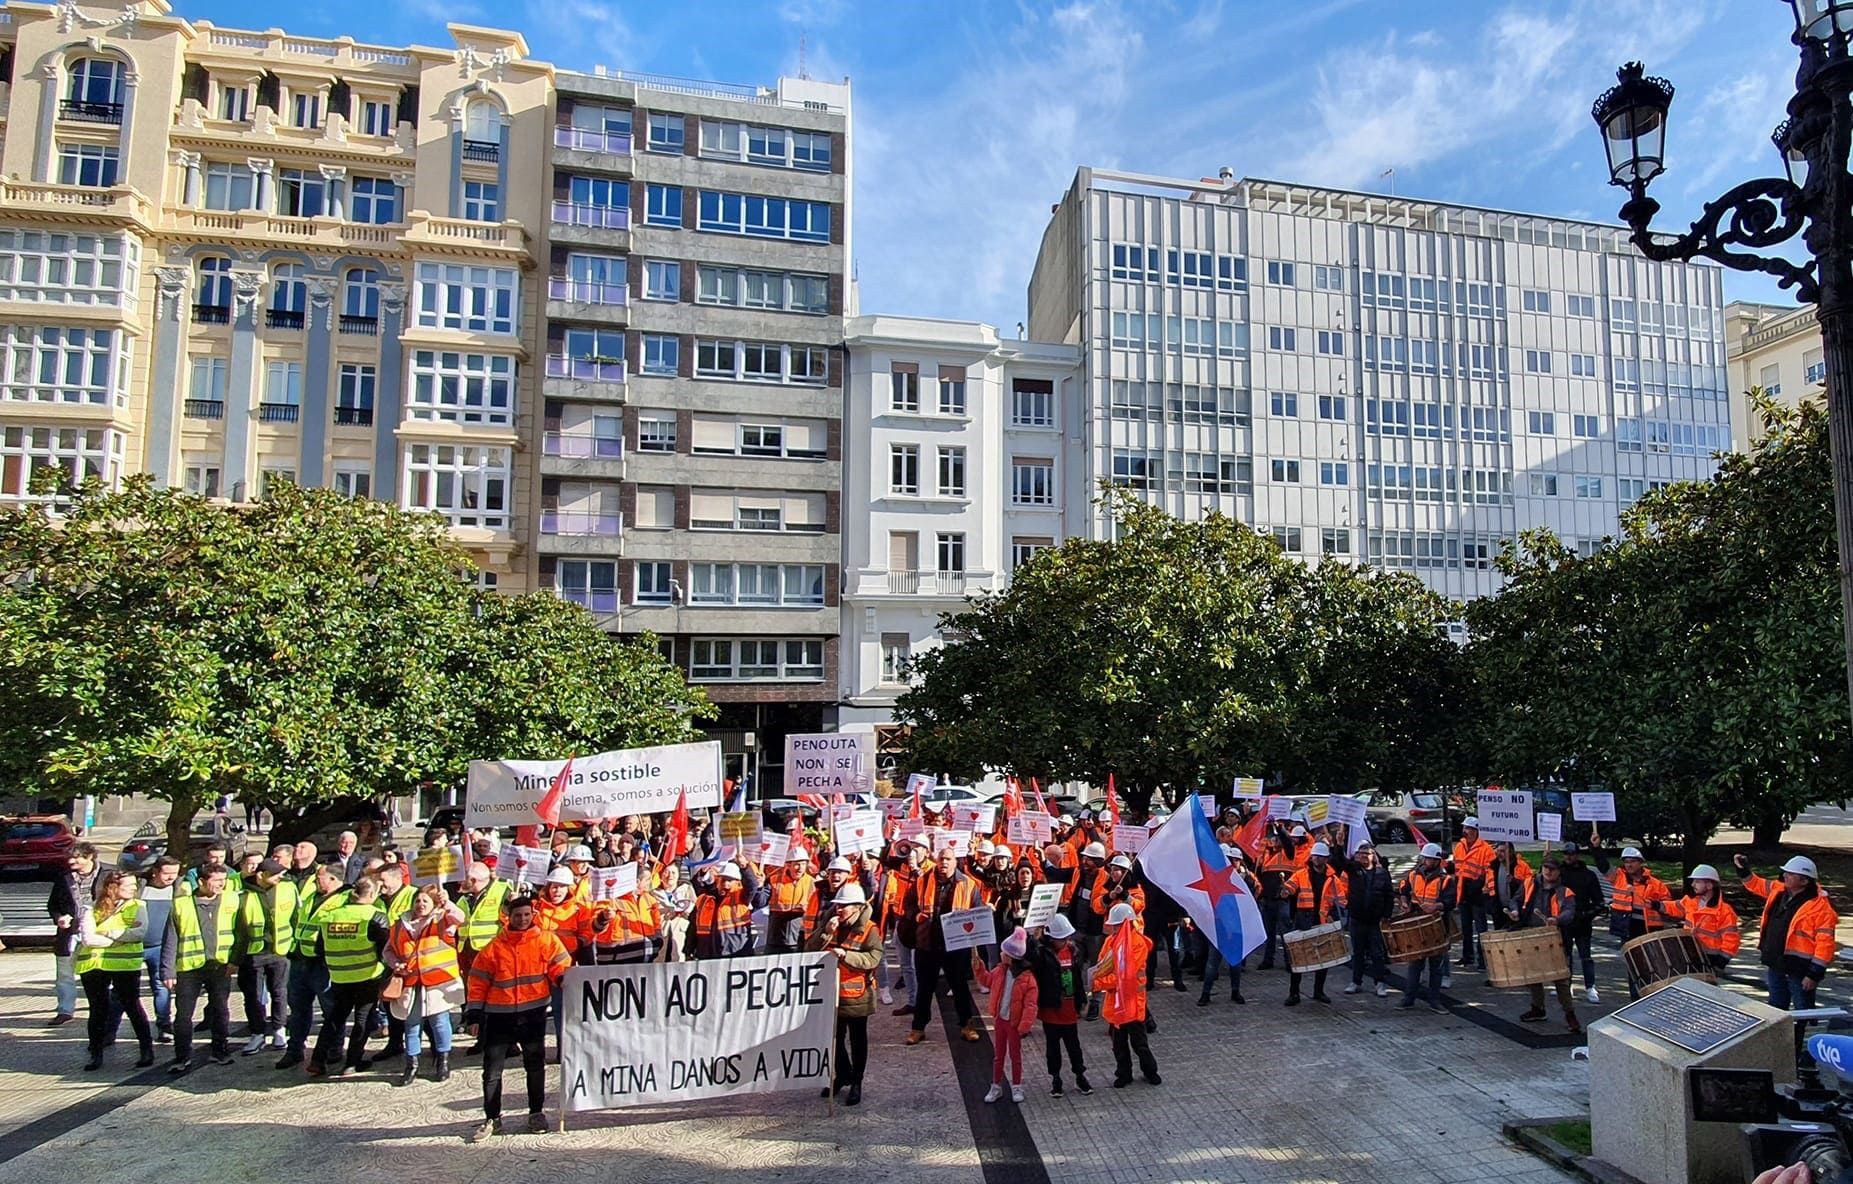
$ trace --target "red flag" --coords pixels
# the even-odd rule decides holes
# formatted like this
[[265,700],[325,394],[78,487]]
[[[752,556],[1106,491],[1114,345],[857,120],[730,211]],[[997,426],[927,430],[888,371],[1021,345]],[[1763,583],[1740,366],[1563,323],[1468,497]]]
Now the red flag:
[[535,810],[540,821],[551,828],[558,828],[560,820],[560,809],[565,789],[575,758],[569,756],[543,796],[537,804]]
[[665,828],[665,842],[664,861],[671,862],[679,859],[690,851],[690,823],[686,801],[686,786],[679,791],[677,804]]
[[1015,777],[1009,777],[1006,782],[1006,788],[1003,798],[1003,814],[1005,818],[1021,813],[1022,809],[1022,798],[1020,784]]
[[1427,845],[1429,841],[1423,832],[1412,822],[1408,825],[1414,842],[1419,848]]
[[922,782],[916,781],[914,785],[914,790],[911,803],[908,812],[908,818],[912,820],[920,820],[923,816],[921,794]]
[[1233,839],[1234,844],[1243,850],[1251,864],[1259,866],[1261,859],[1261,844],[1265,834],[1268,820],[1265,810],[1259,810],[1238,829]]
[[1110,771],[1108,782],[1106,800],[1106,809],[1109,821],[1116,830],[1119,825],[1120,821],[1120,812],[1116,794],[1115,777]]
[[1032,776],[1031,781],[1031,788],[1035,798],[1037,809],[1051,816],[1056,816],[1056,811],[1046,802],[1041,793],[1037,779]]

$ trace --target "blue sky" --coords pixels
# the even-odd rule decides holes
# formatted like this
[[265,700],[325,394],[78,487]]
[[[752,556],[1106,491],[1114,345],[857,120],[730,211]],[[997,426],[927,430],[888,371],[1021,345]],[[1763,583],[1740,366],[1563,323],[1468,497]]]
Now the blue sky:
[[[1242,175],[1383,190],[1391,167],[1399,194],[1611,221],[1623,195],[1609,186],[1588,107],[1623,59],[1639,58],[1678,86],[1669,141],[1670,171],[1655,185],[1665,227],[1683,226],[1705,200],[1740,180],[1780,171],[1768,134],[1783,115],[1796,63],[1786,6],[1770,0],[1150,0],[1064,0],[1009,3],[816,0],[648,5],[599,0],[330,0],[288,15],[291,32],[444,45],[447,20],[520,28],[535,55],[569,68],[612,67],[759,84],[800,67],[817,79],[852,79],[855,110],[855,247],[864,311],[984,319],[1013,332],[1047,214],[1081,164],[1174,176],[1211,176],[1224,164]],[[262,27],[244,3],[178,0],[179,14],[231,26]],[[1788,301],[1769,280],[1727,273],[1729,297]]]

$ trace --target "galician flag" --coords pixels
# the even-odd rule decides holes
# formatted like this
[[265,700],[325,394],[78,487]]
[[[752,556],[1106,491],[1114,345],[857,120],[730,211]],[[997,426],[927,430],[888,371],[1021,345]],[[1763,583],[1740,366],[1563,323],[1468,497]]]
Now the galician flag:
[[1183,907],[1203,933],[1213,936],[1217,948],[1227,962],[1235,964],[1266,941],[1261,911],[1247,884],[1224,855],[1202,810],[1195,793],[1153,835],[1139,858],[1146,877]]

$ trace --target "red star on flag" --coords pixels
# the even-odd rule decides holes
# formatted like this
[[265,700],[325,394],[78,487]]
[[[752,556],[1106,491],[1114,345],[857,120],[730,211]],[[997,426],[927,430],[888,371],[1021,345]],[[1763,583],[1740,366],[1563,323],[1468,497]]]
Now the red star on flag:
[[1226,865],[1218,870],[1199,860],[1199,867],[1202,874],[1200,879],[1187,886],[1202,892],[1209,897],[1212,910],[1217,909],[1225,897],[1239,897],[1245,894],[1245,888],[1240,882],[1240,878],[1232,865]]

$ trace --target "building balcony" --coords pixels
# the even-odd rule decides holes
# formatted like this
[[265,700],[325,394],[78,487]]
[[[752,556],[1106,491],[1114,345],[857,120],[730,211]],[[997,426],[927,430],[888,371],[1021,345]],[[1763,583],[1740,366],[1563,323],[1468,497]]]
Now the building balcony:
[[554,147],[562,149],[630,157],[633,151],[631,134],[622,132],[609,132],[571,127],[556,127],[554,137]]
[[231,317],[230,305],[202,303],[195,303],[193,307],[193,319],[196,324],[229,324]]
[[400,233],[394,226],[344,221],[327,216],[296,217],[251,210],[226,211],[173,207],[166,212],[173,232],[221,241],[243,241],[267,245],[289,244],[363,253],[392,249]]
[[120,126],[123,116],[123,104],[119,102],[100,102],[66,98],[60,103],[59,118],[68,121]]
[[338,327],[340,332],[344,334],[371,336],[379,336],[379,317],[370,316],[343,314],[339,317]]
[[621,459],[623,455],[623,440],[618,437],[593,436],[549,431],[543,435],[543,454],[547,456],[575,459]]
[[190,398],[183,401],[183,414],[185,418],[205,420],[223,420],[225,403],[219,400],[194,399]]
[[142,194],[128,186],[97,188],[8,180],[0,180],[0,212],[28,212],[37,219],[94,225],[100,223],[151,230],[156,222],[155,208]]
[[334,410],[334,423],[338,426],[368,427],[374,423],[374,410],[370,407],[343,407],[337,406]]
[[539,530],[542,535],[556,535],[607,537],[618,537],[621,533],[621,515],[591,512],[554,510],[541,512]]
[[626,207],[599,206],[556,199],[552,204],[552,221],[559,225],[586,227],[596,229],[623,230],[628,229],[630,211]]
[[580,605],[595,613],[606,614],[617,613],[619,606],[619,597],[615,591],[596,591],[555,589],[560,599]]
[[301,310],[295,310],[271,308],[266,310],[266,326],[270,328],[293,330],[301,330],[304,325],[305,313]]
[[510,253],[526,255],[528,248],[526,232],[517,221],[491,222],[432,216],[416,210],[408,215],[407,228],[396,237],[408,248],[457,254],[481,255]]
[[940,596],[964,596],[967,591],[967,572],[941,572],[897,571],[891,570],[886,573],[887,590],[890,595],[909,596],[917,595]]
[[545,377],[591,382],[624,383],[626,375],[626,367],[623,358],[589,357],[569,357],[549,354],[545,362]]
[[466,139],[462,143],[462,159],[467,162],[486,163],[493,164],[498,163],[501,157],[501,147],[498,142]]
[[299,420],[300,408],[297,404],[267,402],[259,404],[258,415],[259,421],[279,423],[294,423]]
[[937,594],[946,595],[962,596],[966,594],[967,581],[966,572],[938,572],[933,574]]
[[623,306],[627,304],[628,294],[625,285],[574,279],[562,276],[551,276],[549,280],[549,300],[607,306]]
[[895,595],[913,595],[919,593],[920,575],[919,571],[889,571],[887,575],[888,589],[889,593]]

